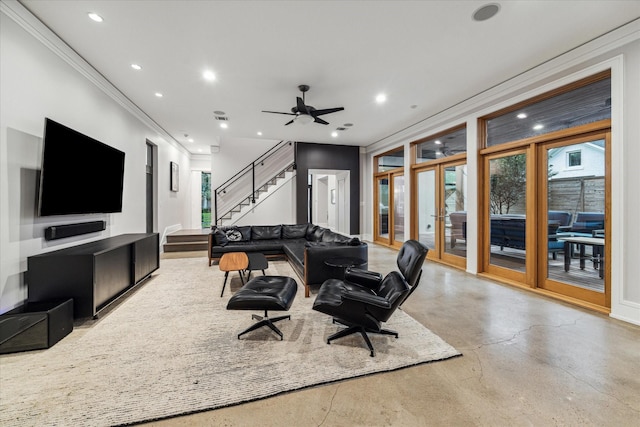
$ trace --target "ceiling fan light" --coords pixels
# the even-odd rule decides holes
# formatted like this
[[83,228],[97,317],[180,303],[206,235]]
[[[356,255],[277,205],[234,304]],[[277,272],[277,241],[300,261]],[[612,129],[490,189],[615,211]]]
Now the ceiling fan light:
[[300,114],[295,118],[295,122],[304,125],[314,122],[315,119],[310,115],[306,114]]

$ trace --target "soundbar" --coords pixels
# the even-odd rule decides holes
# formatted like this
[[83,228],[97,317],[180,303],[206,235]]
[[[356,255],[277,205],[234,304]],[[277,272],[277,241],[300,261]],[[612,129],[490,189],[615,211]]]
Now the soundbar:
[[45,240],[53,240],[101,231],[106,230],[106,221],[94,221],[90,222],[73,224],[69,224],[57,226],[52,226],[45,229]]

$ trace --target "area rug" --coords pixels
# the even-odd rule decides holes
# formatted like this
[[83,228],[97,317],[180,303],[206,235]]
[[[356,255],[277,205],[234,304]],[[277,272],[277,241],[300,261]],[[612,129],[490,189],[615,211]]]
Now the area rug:
[[[50,349],[2,356],[0,360],[0,426],[103,426],[124,425],[213,409],[263,398],[303,388],[449,358],[461,354],[401,310],[396,311],[386,326],[401,333],[399,338],[370,335],[377,354],[373,359],[359,334],[327,344],[325,339],[338,329],[330,317],[311,309],[313,298],[305,298],[301,283],[290,312],[291,318],[277,323],[285,337],[283,341],[268,328],[262,328],[238,339],[236,335],[252,324],[251,311],[226,311],[227,299],[242,285],[236,273],[223,298],[219,297],[224,275],[216,266],[209,267],[206,258],[162,259],[160,269],[136,291],[99,320],[79,327]],[[270,262],[267,274],[297,277],[285,261]]]

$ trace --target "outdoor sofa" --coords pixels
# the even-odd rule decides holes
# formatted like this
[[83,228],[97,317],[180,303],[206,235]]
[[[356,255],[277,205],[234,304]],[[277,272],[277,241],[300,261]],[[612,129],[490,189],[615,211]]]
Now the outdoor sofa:
[[[517,214],[512,215],[506,214],[499,215],[491,215],[490,245],[498,246],[502,249],[506,247],[516,249],[526,250],[526,216]],[[570,230],[571,216],[570,212],[560,211],[548,211],[548,231],[549,239],[548,244],[549,252],[552,253],[555,260],[556,252],[564,249],[564,242],[556,240],[556,233],[565,230]],[[454,247],[457,239],[466,239],[466,211],[459,211],[450,213],[451,229],[451,247]]]
[[362,259],[364,263],[357,266],[364,269],[368,267],[368,245],[355,237],[346,236],[320,226],[308,223],[308,224],[285,225],[213,226],[208,238],[208,249],[209,267],[225,253],[232,252],[259,252],[268,257],[284,256],[302,280],[305,287],[305,296],[309,297],[310,285],[321,285],[324,281],[341,273],[336,271],[336,267],[329,266],[324,262],[331,258],[346,257]]

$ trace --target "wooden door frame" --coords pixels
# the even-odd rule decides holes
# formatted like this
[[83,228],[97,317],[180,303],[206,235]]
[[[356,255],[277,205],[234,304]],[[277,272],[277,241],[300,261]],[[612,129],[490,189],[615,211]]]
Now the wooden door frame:
[[[481,245],[478,254],[479,275],[544,294],[555,298],[603,312],[609,312],[611,304],[611,262],[605,262],[605,289],[604,306],[584,299],[548,290],[539,286],[541,274],[540,267],[540,250],[534,243],[541,241],[540,230],[536,231],[535,225],[538,221],[539,208],[532,207],[539,202],[542,175],[546,186],[547,174],[538,173],[541,161],[541,156],[538,146],[556,142],[576,141],[581,139],[592,140],[598,135],[606,135],[605,154],[605,259],[611,259],[611,142],[611,120],[607,119],[522,140],[481,149],[479,153],[479,161],[482,166],[479,170],[478,191],[479,221],[478,238]],[[527,197],[533,199],[527,201],[527,219],[526,234],[535,238],[528,239],[526,244],[527,258],[526,271],[524,275],[503,274],[499,267],[486,268],[488,264],[489,226],[490,217],[488,213],[489,193],[489,176],[488,163],[489,159],[514,154],[519,151],[527,152]]]
[[444,168],[452,166],[467,165],[466,154],[462,154],[432,162],[425,162],[411,166],[411,196],[410,198],[411,210],[410,234],[412,239],[419,239],[419,210],[418,201],[419,197],[418,174],[427,171],[433,170],[435,175],[435,200],[438,218],[436,221],[436,250],[430,250],[427,255],[429,259],[459,268],[466,269],[467,259],[447,252],[445,250],[446,243],[445,222],[441,216],[441,210],[445,204],[443,188],[444,178]]
[[[548,149],[589,142],[596,140],[605,140],[605,197],[604,201],[605,211],[605,253],[604,292],[601,293],[547,278],[548,273],[546,260],[548,256],[547,245],[539,245],[538,249],[537,280],[537,287],[552,292],[560,294],[572,299],[577,299],[606,308],[611,308],[611,269],[609,260],[611,260],[611,194],[610,181],[611,159],[611,132],[609,128],[548,141],[537,145],[538,163],[537,167],[538,175],[538,191],[536,203],[538,207],[538,215],[543,216],[547,210],[548,200],[547,193],[548,177],[542,172],[547,170],[548,159],[547,154]],[[539,226],[538,233],[538,241],[546,241],[546,232]]]

